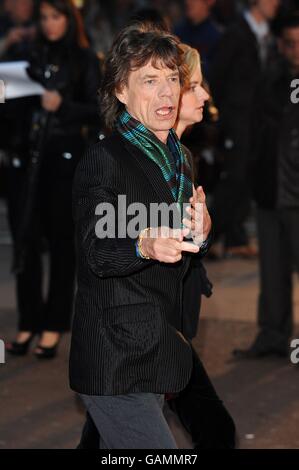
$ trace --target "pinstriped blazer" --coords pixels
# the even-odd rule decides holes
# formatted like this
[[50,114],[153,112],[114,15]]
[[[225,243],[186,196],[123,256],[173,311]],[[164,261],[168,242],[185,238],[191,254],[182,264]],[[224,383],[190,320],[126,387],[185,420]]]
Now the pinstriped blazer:
[[141,201],[148,209],[151,202],[172,204],[174,199],[159,167],[140,150],[116,132],[88,149],[77,167],[73,188],[73,211],[76,228],[76,240],[78,269],[77,274],[78,279],[72,333],[69,368],[70,374],[70,387],[77,392],[92,395],[111,395],[135,392],[151,392],[156,393],[177,392],[183,389],[188,382],[192,368],[192,351],[189,343],[182,334],[182,280],[190,262],[190,256],[184,255],[178,263],[162,263],[137,257],[135,249],[135,240],[130,238],[113,238],[98,239],[95,233],[95,226],[100,217],[95,214],[95,207],[101,202],[109,202],[116,207],[118,195],[126,194],[127,204]]

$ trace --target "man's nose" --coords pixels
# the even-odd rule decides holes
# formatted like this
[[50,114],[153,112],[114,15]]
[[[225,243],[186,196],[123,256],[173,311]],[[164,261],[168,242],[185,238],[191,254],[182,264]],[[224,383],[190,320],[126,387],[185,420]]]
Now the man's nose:
[[159,90],[159,95],[162,96],[172,96],[173,94],[173,90],[170,83],[169,84],[168,80],[166,80],[161,83],[161,86]]

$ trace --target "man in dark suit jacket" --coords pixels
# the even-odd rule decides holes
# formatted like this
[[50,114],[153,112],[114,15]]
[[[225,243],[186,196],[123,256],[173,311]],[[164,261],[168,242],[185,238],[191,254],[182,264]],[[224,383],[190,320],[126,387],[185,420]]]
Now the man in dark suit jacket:
[[299,271],[299,250],[298,246],[299,230],[299,85],[297,78],[299,74],[299,13],[287,15],[281,23],[278,42],[281,56],[275,60],[261,79],[256,93],[253,131],[254,137],[252,152],[252,178],[253,192],[257,206],[257,232],[260,254],[259,264],[260,270],[260,291],[258,305],[258,319],[259,332],[248,349],[238,349],[234,351],[235,357],[249,359],[259,359],[273,355],[288,357],[290,340],[293,330],[292,275],[294,270]]
[[262,72],[266,68],[274,49],[274,43],[270,30],[269,22],[274,18],[279,4],[279,0],[248,0],[249,7],[234,25],[230,26],[220,40],[217,53],[211,67],[210,82],[212,95],[219,110],[219,118],[221,138],[223,144],[224,164],[223,173],[218,185],[215,190],[212,210],[215,238],[221,234],[225,234],[225,247],[228,253],[250,257],[255,254],[255,250],[250,246],[244,223],[248,215],[250,207],[249,165],[250,129],[255,91]]
[[[200,256],[205,253],[211,222],[204,200],[202,189],[192,187],[190,168],[175,133],[171,130],[176,118],[180,93],[180,85],[184,80],[181,54],[176,37],[164,32],[140,32],[129,26],[118,37],[107,59],[101,97],[107,127],[114,128],[113,134],[89,149],[78,165],[73,191],[78,253],[78,285],[70,357],[70,387],[80,394],[100,433],[100,446],[104,448],[177,448],[161,410],[165,393],[180,392],[187,384],[192,372],[192,348],[182,333],[182,280],[191,260],[187,253],[196,253]],[[125,219],[127,230],[133,222],[133,212],[126,210],[132,203],[142,205],[146,213],[137,234],[133,236],[126,231],[123,237],[118,233]],[[170,215],[168,228],[159,221],[153,225],[151,215],[152,203],[177,207]],[[113,207],[117,216],[112,220],[115,236],[103,238],[104,230],[97,215],[101,213],[103,207]],[[184,228],[175,224],[178,208],[187,202],[192,203],[189,220],[183,219]],[[125,210],[119,208],[119,195],[127,197]],[[193,243],[184,239],[191,234]],[[107,224],[112,223],[108,216]]]

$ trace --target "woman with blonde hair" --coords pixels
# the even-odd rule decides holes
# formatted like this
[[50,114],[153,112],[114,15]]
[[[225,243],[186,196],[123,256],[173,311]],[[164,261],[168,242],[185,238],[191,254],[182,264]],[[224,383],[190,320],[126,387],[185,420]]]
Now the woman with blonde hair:
[[[194,348],[192,346],[193,358],[193,370],[187,387],[178,394],[168,397],[168,407],[176,414],[184,428],[191,438],[195,449],[201,449],[234,448],[236,436],[234,421],[218,396]],[[180,139],[187,128],[203,120],[203,113],[204,105],[210,97],[204,87],[199,52],[185,43],[180,45],[184,55],[184,60],[187,70],[187,81],[182,90],[179,110],[175,127],[177,135]],[[208,279],[200,256],[192,256],[189,268],[183,280],[182,311],[182,332],[190,342],[196,335],[202,295],[210,296],[212,292],[212,285]],[[191,166],[193,183],[195,182],[195,170],[193,162],[193,157],[189,149],[183,145],[183,150]],[[205,194],[201,187],[201,200],[205,202]]]
[[[180,45],[184,55],[184,61],[187,71],[187,81],[182,91],[179,110],[175,126],[175,130],[180,140],[186,129],[203,119],[203,110],[209,96],[203,85],[203,80],[199,52],[185,43]],[[183,292],[182,312],[183,324],[183,333],[190,341],[196,334],[202,294],[209,296],[211,295],[211,285],[206,276],[206,273],[199,257],[192,257],[189,269],[184,279]],[[183,149],[192,169],[192,174],[193,184],[195,181],[195,171],[192,154],[188,148],[183,145]],[[202,188],[202,199],[204,200],[205,196]]]
[[205,103],[209,98],[209,95],[203,85],[203,78],[201,69],[200,56],[198,51],[186,44],[181,44],[180,46],[184,55],[184,59],[183,59],[188,71],[187,78],[188,76],[187,82],[182,91],[179,111],[175,127],[178,136],[180,139],[186,129],[186,128],[201,121],[203,117],[203,110]]

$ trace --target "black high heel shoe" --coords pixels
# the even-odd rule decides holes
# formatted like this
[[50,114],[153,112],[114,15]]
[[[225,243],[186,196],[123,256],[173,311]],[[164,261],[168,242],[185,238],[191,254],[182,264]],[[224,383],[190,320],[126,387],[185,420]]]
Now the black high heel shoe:
[[34,351],[35,356],[40,359],[52,359],[56,357],[57,355],[57,351],[59,343],[61,339],[60,337],[53,347],[45,347],[38,344],[36,347],[36,348],[40,349],[40,352]]
[[13,355],[19,356],[23,356],[27,354],[30,345],[35,335],[36,334],[31,334],[31,336],[24,342],[20,342],[14,341],[7,344],[5,350],[9,353]]

